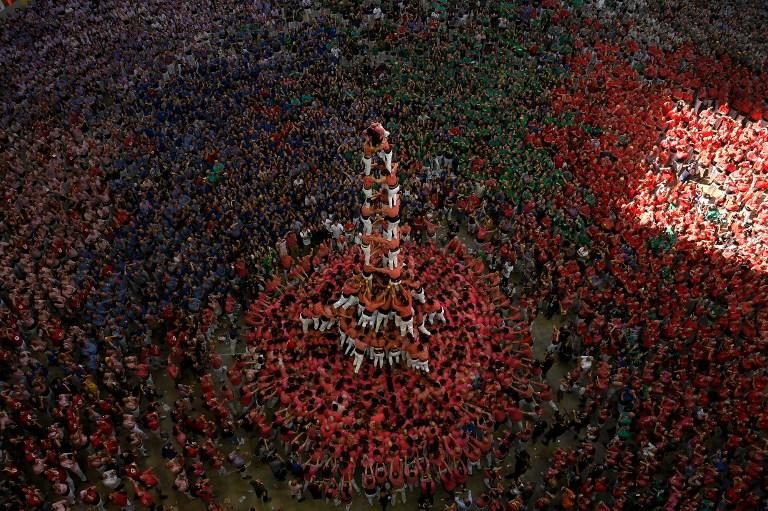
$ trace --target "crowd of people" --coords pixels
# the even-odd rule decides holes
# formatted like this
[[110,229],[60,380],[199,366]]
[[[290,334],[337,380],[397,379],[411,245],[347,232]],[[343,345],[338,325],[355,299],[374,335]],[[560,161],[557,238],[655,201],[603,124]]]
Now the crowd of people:
[[[741,256],[755,271],[765,271],[767,267],[764,255],[768,249],[765,229],[768,211],[765,193],[768,188],[766,177],[768,161],[768,130],[758,122],[744,120],[741,116],[730,116],[727,105],[715,110],[713,106],[698,105],[701,110],[681,104],[667,111],[667,132],[659,146],[658,163],[660,171],[648,176],[643,184],[647,196],[636,199],[636,203],[642,203],[643,215],[651,216],[671,202],[675,207],[658,216],[663,224],[699,243],[717,246],[726,257]],[[677,186],[678,181],[690,180],[711,183],[704,186]]]
[[[515,2],[425,3],[291,2],[39,1],[0,17],[6,81],[0,95],[0,146],[5,187],[0,225],[0,464],[0,505],[5,509],[162,509],[175,492],[220,510],[228,507],[220,477],[248,476],[250,458],[266,463],[300,500],[306,493],[348,507],[357,492],[386,506],[414,489],[427,509],[440,487],[454,509],[759,509],[766,504],[766,405],[765,340],[768,336],[766,264],[766,51],[755,35],[766,13],[686,0],[669,7],[643,2]],[[360,131],[374,119],[391,131],[402,186],[403,221],[412,227],[411,262],[449,312],[447,322],[429,340],[430,374],[366,367],[357,376],[335,340],[317,331],[301,332],[300,303],[335,299],[361,258],[348,235],[358,230]],[[545,358],[534,358],[528,325],[540,311],[559,320]],[[530,471],[530,447],[560,438],[569,430],[577,439],[556,448],[544,472]],[[260,510],[269,499],[267,485],[252,478],[253,506]],[[557,389],[548,385],[545,374],[557,362],[568,368]],[[465,490],[472,471],[482,468],[482,492]],[[296,262],[283,272],[277,241]],[[154,449],[165,459],[161,468],[146,461]],[[474,237],[469,251],[454,235]],[[579,403],[566,411],[566,393]]]
[[[352,490],[363,491],[369,499],[378,498],[385,488],[402,495],[416,487],[430,490],[421,496],[431,503],[438,481],[451,493],[484,463],[504,460],[513,438],[494,452],[494,425],[506,425],[508,414],[514,417],[514,433],[525,434],[524,415],[534,416],[533,403],[541,398],[555,408],[551,388],[534,369],[530,335],[525,321],[504,323],[514,315],[509,301],[499,289],[498,275],[486,275],[482,262],[466,253],[464,246],[457,239],[441,248],[432,243],[422,245],[407,243],[409,273],[419,275],[424,291],[442,304],[446,325],[426,314],[415,339],[410,335],[400,344],[398,328],[385,325],[367,337],[380,337],[391,352],[402,347],[404,357],[377,366],[372,358],[361,367],[352,365],[336,327],[329,330],[310,328],[305,333],[296,319],[309,303],[329,303],[341,295],[347,276],[359,272],[363,256],[357,248],[327,255],[300,285],[272,299],[266,296],[247,311],[246,322],[253,328],[249,351],[230,372],[230,384],[240,386],[240,395],[248,395],[249,418],[263,436],[269,410],[277,409],[270,427],[278,429],[279,450],[290,454],[304,466],[303,483],[319,485],[325,495],[351,497]],[[407,360],[423,360],[430,364],[424,377],[415,377],[407,367]],[[264,366],[256,372],[251,366],[262,353]],[[520,410],[518,401],[527,401],[531,410]]]

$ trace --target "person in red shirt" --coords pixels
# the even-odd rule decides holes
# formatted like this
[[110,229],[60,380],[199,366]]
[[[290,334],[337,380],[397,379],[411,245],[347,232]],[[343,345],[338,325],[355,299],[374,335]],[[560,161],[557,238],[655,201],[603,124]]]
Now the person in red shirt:
[[408,291],[404,291],[401,295],[400,299],[395,298],[392,303],[392,307],[395,312],[395,324],[399,329],[401,337],[405,337],[409,333],[411,338],[415,338],[414,327],[414,312],[412,304],[412,296]]
[[453,493],[457,486],[457,482],[455,478],[455,470],[446,463],[444,459],[441,458],[440,463],[440,467],[438,470],[438,475],[441,481],[444,490],[452,497]]
[[26,485],[22,487],[22,492],[24,493],[25,503],[28,509],[33,510],[38,508],[44,503],[44,499],[42,494],[40,490],[33,486]]
[[95,506],[99,511],[104,511],[104,501],[95,486],[90,486],[85,489],[80,491],[79,495],[82,502],[89,506]]
[[369,289],[365,292],[361,293],[359,297],[360,302],[363,306],[363,310],[358,321],[358,324],[364,331],[369,328],[374,329],[376,318],[378,311],[384,304],[386,299],[385,294],[386,290],[384,290],[375,297],[371,298]]

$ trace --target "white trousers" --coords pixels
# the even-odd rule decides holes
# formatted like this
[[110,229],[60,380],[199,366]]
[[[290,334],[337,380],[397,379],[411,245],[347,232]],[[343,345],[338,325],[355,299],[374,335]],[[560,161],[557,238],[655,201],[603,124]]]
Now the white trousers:
[[361,220],[363,227],[363,234],[368,235],[372,234],[372,221],[369,217],[368,219],[361,219]]
[[382,322],[383,322],[386,315],[381,313],[377,312],[374,322],[374,332],[379,333]]
[[404,503],[405,505],[407,501],[406,496],[406,485],[402,488],[393,490],[392,493],[392,504],[394,507],[397,503],[397,500],[398,494],[401,496],[403,505]]
[[399,197],[400,186],[398,185],[393,188],[387,188],[388,206],[391,208],[395,207],[398,201]]
[[391,240],[397,238],[399,230],[399,223],[388,223],[387,228],[382,232],[384,239]]
[[344,354],[345,356],[349,356],[354,350],[355,346],[355,339],[351,338],[350,336],[346,336],[346,345],[344,348]]
[[385,352],[382,348],[382,350],[373,350],[372,354],[373,356],[373,361],[374,367],[379,368],[383,368],[384,364]]
[[347,296],[342,293],[341,297],[335,302],[332,305],[334,309],[342,308],[344,310],[348,309],[351,306],[357,303],[357,297],[353,295],[351,296]]
[[356,374],[358,373],[364,359],[364,354],[362,354],[357,351],[355,351],[354,355],[354,359],[353,366],[355,375]]
[[389,269],[393,269],[397,267],[398,263],[398,256],[400,252],[399,248],[398,250],[393,251],[389,251],[387,257],[387,266]]
[[413,322],[413,318],[408,319],[410,320],[404,321],[400,321],[399,328],[401,337],[403,337],[408,333],[410,333],[412,337],[415,337]]
[[381,151],[378,152],[378,155],[384,162],[387,170],[391,172],[392,166],[392,159],[393,153],[391,148],[389,152]]
[[301,321],[301,331],[305,333],[309,332],[309,326],[315,322],[310,318],[306,318],[303,316],[298,317]]
[[346,310],[353,306],[357,305],[359,303],[359,299],[356,296],[352,295],[347,298],[345,302],[341,305],[342,310]]
[[384,314],[379,311],[376,315],[375,326],[375,330],[377,334],[380,330],[382,324],[386,330],[388,321],[393,314],[392,312],[386,313]]
[[360,317],[359,322],[358,320],[358,325],[364,328],[370,327],[375,328],[375,323],[377,315],[377,312],[375,312],[370,316],[364,313]]

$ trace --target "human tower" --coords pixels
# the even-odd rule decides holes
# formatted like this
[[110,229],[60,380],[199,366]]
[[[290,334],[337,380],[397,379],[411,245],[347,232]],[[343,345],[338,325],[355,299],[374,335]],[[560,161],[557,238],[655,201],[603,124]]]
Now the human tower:
[[334,303],[319,307],[323,312],[320,318],[302,318],[305,332],[311,326],[325,332],[337,326],[340,337],[340,347],[345,355],[353,357],[354,372],[358,373],[365,360],[370,360],[375,368],[383,369],[386,363],[392,367],[404,364],[418,371],[430,372],[428,341],[432,334],[427,327],[446,322],[445,310],[437,300],[427,298],[423,287],[404,262],[404,257],[400,225],[400,187],[398,177],[398,164],[392,162],[393,149],[388,140],[389,134],[380,123],[373,123],[364,131],[363,156],[363,201],[360,212],[361,224],[359,247],[363,257],[360,272],[346,280],[339,298]]

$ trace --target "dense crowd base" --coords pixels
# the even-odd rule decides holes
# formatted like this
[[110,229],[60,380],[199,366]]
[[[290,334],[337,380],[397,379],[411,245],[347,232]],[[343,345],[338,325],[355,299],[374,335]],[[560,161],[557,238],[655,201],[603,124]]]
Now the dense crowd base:
[[[316,453],[322,458],[333,452],[333,466],[343,463],[351,478],[367,460],[378,459],[388,467],[397,462],[414,466],[419,458],[437,469],[459,465],[467,472],[467,455],[475,463],[492,451],[495,417],[505,417],[509,410],[517,410],[519,400],[550,391],[547,401],[553,401],[550,387],[532,374],[532,353],[528,325],[498,288],[498,275],[487,275],[481,262],[465,253],[465,247],[456,240],[444,248],[406,244],[413,270],[450,311],[444,326],[435,319],[425,321],[429,336],[422,334],[422,343],[429,352],[429,372],[418,376],[406,370],[411,347],[405,347],[402,358],[388,360],[383,369],[368,360],[359,373],[354,373],[349,350],[338,341],[338,332],[314,330],[304,333],[296,319],[307,296],[333,296],[341,290],[343,276],[354,268],[356,248],[332,255],[300,285],[255,305],[246,313],[246,322],[254,327],[249,348],[254,353],[265,353],[263,368],[246,379],[234,376],[263,402],[273,399],[283,407],[277,417],[279,423],[291,423],[290,435],[301,437],[302,453]],[[395,325],[383,326],[380,334],[384,336]],[[518,388],[524,395],[519,397],[509,389]],[[320,438],[306,428],[322,432]]]

